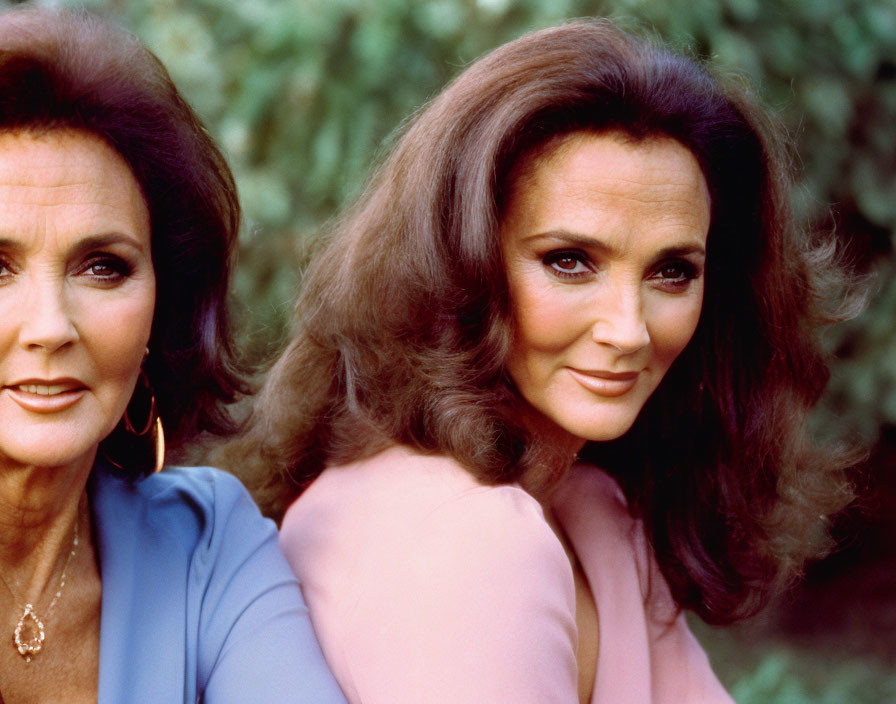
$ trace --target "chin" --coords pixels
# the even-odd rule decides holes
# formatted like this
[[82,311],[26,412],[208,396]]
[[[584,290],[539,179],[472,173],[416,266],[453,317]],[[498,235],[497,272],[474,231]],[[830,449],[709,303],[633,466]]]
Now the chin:
[[[36,467],[61,467],[70,466],[82,459],[84,459],[87,453],[54,452],[50,453],[44,452],[29,452],[25,452],[9,453],[5,455],[7,461],[21,466]],[[94,456],[93,450],[90,457]]]
[[634,423],[630,423],[622,427],[616,428],[605,428],[587,433],[579,436],[583,441],[590,442],[608,442],[616,440],[626,434]]
[[585,442],[607,442],[615,440],[627,433],[634,423],[637,417],[636,413],[635,415],[621,417],[617,416],[584,419],[580,418],[570,419],[556,419],[555,422],[568,433]]
[[88,456],[92,459],[95,455],[96,443],[79,440],[68,441],[64,438],[57,438],[53,441],[49,439],[39,442],[3,442],[0,452],[6,461],[23,466],[44,467],[59,467],[76,463]]

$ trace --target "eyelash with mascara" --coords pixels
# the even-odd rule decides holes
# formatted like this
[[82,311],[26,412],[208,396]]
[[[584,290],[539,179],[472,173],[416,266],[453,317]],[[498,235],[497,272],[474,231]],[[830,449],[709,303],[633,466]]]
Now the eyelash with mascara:
[[[542,262],[556,278],[571,280],[582,279],[596,272],[595,268],[587,254],[576,250],[557,250],[548,253],[542,257]],[[661,262],[654,270],[650,278],[659,280],[661,286],[682,289],[686,288],[692,280],[699,278],[701,271],[699,267],[686,259],[674,259]],[[565,270],[558,267],[558,263],[565,260],[573,263],[572,269],[577,269],[579,264],[585,267],[585,271],[577,271]],[[670,269],[677,270],[681,275],[673,277],[664,277],[659,274]]]
[[133,267],[127,262],[120,257],[106,253],[97,253],[88,257],[81,270],[83,272],[88,272],[95,267],[105,267],[111,272],[107,274],[87,274],[98,280],[109,283],[120,281],[130,276],[133,271]]

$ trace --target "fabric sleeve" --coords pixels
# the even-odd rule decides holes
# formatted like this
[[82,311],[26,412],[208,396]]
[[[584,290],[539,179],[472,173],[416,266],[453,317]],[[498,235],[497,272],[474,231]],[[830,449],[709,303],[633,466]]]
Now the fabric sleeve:
[[354,601],[346,609],[339,643],[358,701],[367,704],[480,704],[507,702],[518,704],[571,704],[576,701],[576,641],[574,591],[569,564],[556,537],[533,505],[521,505],[506,488],[482,488],[439,506],[400,535],[386,533],[369,548],[373,552],[358,580]]
[[214,510],[204,531],[208,539],[204,550],[197,550],[191,570],[192,587],[205,589],[201,599],[198,665],[202,701],[208,704],[244,704],[248,702],[291,702],[336,703],[345,701],[320,652],[298,584],[279,548],[274,524],[261,516],[245,489],[232,477],[218,472],[214,481]]

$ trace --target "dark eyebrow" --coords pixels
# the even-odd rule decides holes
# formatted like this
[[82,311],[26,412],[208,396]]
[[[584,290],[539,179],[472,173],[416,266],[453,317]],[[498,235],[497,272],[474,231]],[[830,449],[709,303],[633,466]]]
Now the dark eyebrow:
[[695,244],[693,245],[688,245],[674,246],[662,249],[658,254],[658,259],[663,259],[671,257],[693,255],[697,255],[705,258],[706,254],[704,246]]
[[110,232],[84,238],[76,244],[71,253],[77,257],[95,249],[102,249],[110,246],[119,244],[124,245],[138,252],[143,252],[143,247],[141,243],[132,236],[116,232]]
[[17,253],[22,251],[24,247],[21,242],[12,239],[4,238],[0,238],[0,249]]
[[[140,242],[133,237],[122,233],[112,232],[87,237],[78,241],[70,253],[77,257],[95,249],[100,249],[119,244],[127,246],[139,252],[143,252],[143,248]],[[0,238],[0,249],[19,253],[27,248],[21,240],[9,238]]]
[[[530,240],[547,239],[559,240],[571,246],[597,250],[602,253],[612,255],[616,250],[600,240],[563,230],[539,233],[526,238]],[[706,258],[705,246],[697,243],[689,244],[674,245],[660,250],[657,255],[657,259],[662,259],[679,256],[696,255]]]
[[552,231],[538,233],[526,238],[530,240],[547,239],[561,240],[569,245],[578,247],[596,249],[606,253],[611,253],[615,250],[605,243],[596,239],[562,230]]

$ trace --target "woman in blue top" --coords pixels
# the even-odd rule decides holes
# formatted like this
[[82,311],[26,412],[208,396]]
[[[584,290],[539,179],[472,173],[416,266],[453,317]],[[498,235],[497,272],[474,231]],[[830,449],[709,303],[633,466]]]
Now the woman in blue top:
[[161,468],[163,421],[172,458],[201,433],[223,434],[232,429],[225,407],[243,388],[231,348],[225,301],[239,212],[233,178],[222,157],[155,57],[132,36],[89,15],[48,9],[18,9],[0,15],[0,689],[8,701],[125,702],[343,702],[319,651],[298,586],[278,549],[273,524],[262,518],[238,481],[214,469]]

